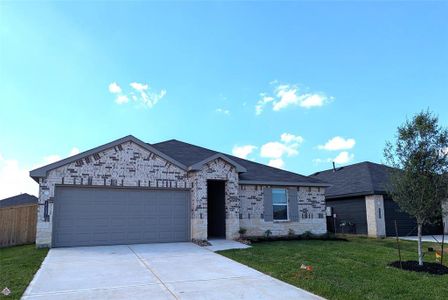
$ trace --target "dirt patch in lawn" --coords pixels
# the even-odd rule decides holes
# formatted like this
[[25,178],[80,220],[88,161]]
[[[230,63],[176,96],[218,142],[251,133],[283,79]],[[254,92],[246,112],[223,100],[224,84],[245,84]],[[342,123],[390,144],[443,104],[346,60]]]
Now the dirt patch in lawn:
[[[435,275],[443,275],[448,274],[448,267],[440,264],[438,263],[424,263],[423,266],[419,266],[418,262],[416,261],[402,261],[402,266],[403,270],[411,271],[416,272],[424,272]],[[396,268],[402,268],[400,267],[400,263],[399,261],[395,261],[389,264],[389,265]]]

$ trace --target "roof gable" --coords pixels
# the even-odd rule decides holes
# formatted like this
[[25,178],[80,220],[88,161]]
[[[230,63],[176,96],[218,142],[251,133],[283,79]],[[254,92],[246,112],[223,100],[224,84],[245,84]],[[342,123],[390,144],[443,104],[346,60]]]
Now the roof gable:
[[67,158],[53,163],[30,171],[30,176],[37,181],[38,178],[47,176],[48,171],[52,170],[57,168],[71,163],[83,158],[94,154],[114,147],[127,142],[132,142],[149,151],[161,157],[174,165],[186,171],[188,167],[169,156],[152,146],[138,139],[131,135],[127,136],[103,145]]
[[221,153],[217,153],[203,160],[192,165],[188,168],[189,171],[200,170],[202,169],[203,165],[209,162],[217,159],[221,159],[232,165],[236,168],[236,172],[238,173],[242,173],[247,172],[246,168],[245,168],[233,160],[229,158],[225,155]]

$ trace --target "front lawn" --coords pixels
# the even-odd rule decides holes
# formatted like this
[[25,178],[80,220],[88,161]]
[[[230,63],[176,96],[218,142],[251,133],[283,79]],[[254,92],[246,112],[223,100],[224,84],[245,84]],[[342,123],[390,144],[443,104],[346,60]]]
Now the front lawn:
[[36,272],[39,268],[49,249],[36,249],[35,245],[26,245],[22,246],[17,246],[6,248],[0,248],[0,292],[7,286],[11,291],[10,296],[4,296],[0,293],[0,299],[20,299],[20,298]]
[[[220,254],[284,281],[329,299],[448,299],[448,275],[439,276],[405,271],[387,266],[390,262],[398,260],[395,240],[390,238],[386,239],[374,239],[362,237],[348,237],[348,242],[313,240],[268,242],[253,244],[250,249],[221,251]],[[400,241],[403,260],[417,260],[417,243],[410,241]],[[435,253],[427,253],[424,261],[435,262]],[[313,271],[300,270],[301,263],[313,266]],[[431,245],[425,244],[425,250]],[[448,256],[443,259],[448,262]]]

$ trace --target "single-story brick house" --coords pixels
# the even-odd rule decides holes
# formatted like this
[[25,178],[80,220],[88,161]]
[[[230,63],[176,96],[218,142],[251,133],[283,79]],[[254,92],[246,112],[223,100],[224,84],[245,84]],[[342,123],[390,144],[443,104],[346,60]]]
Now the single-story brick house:
[[326,233],[325,202],[325,188],[329,185],[320,180],[297,174],[175,140],[152,144],[146,143],[132,136],[128,136],[85,152],[31,171],[30,175],[39,185],[39,205],[36,243],[38,247],[50,247],[122,244],[203,240],[213,237],[237,238],[240,227],[247,229],[247,235],[262,235],[269,229],[273,235],[286,235],[290,229],[298,234],[308,231],[317,234]]
[[[329,231],[338,233],[343,231],[358,234],[363,234],[375,237],[391,236],[395,236],[395,221],[397,221],[398,233],[401,236],[416,235],[417,231],[417,227],[416,220],[405,212],[401,211],[398,205],[387,193],[387,187],[390,171],[390,167],[380,164],[367,161],[363,162],[326,170],[312,174],[311,177],[322,180],[331,184],[331,187],[327,188],[325,196],[328,214],[327,221]],[[436,225],[424,225],[423,230],[424,234],[442,234],[442,224]],[[345,224],[350,224],[346,226],[340,226]]]

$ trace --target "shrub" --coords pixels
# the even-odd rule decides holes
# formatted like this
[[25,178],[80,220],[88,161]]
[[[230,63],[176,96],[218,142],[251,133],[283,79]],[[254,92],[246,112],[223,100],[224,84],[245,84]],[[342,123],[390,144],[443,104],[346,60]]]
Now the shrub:
[[269,229],[265,231],[264,236],[265,238],[269,239],[272,234],[271,229],[270,231]]
[[242,236],[244,236],[246,234],[247,230],[246,228],[240,227],[239,231],[237,232]]
[[265,234],[262,236],[246,236],[245,238],[252,243],[272,241],[277,241],[310,240],[320,240],[343,241],[348,241],[347,239],[338,237],[334,234],[328,233],[317,235],[313,234],[310,232],[305,232],[304,234],[291,236],[290,235],[276,236],[271,236],[272,232],[270,230],[266,230]]
[[301,236],[302,239],[308,240],[314,238],[315,236],[312,232],[308,231],[305,231]]

